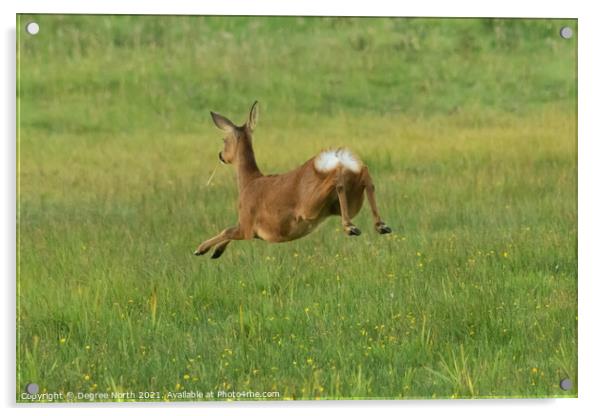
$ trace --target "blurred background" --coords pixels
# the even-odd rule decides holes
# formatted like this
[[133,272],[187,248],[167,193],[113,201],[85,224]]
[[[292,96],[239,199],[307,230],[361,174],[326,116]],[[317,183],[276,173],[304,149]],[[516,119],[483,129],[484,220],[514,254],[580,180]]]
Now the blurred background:
[[[523,114],[548,103],[576,104],[576,40],[562,42],[558,34],[563,20],[506,19],[344,18],[149,16],[42,16],[21,17],[38,21],[42,29],[35,39],[23,38],[20,44],[21,129],[38,129],[52,133],[120,133],[144,130],[172,132],[197,132],[206,126],[208,108],[241,114],[255,98],[260,100],[268,125],[281,126],[300,115],[399,115],[422,117],[460,113],[471,122],[490,121],[497,112]],[[575,21],[567,21],[576,29]]]

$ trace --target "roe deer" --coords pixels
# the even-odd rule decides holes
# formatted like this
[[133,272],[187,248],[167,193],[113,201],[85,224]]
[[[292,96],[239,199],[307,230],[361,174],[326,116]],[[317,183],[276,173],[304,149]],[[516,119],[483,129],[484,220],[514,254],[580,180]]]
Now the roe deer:
[[365,192],[370,205],[376,231],[382,234],[390,233],[391,229],[381,220],[376,204],[374,185],[367,168],[351,151],[345,148],[323,151],[297,168],[285,174],[264,176],[257,166],[252,145],[252,134],[257,124],[258,108],[256,100],[251,108],[247,122],[239,128],[224,116],[210,112],[216,126],[225,132],[224,148],[218,155],[221,162],[236,165],[239,195],[238,210],[238,223],[199,245],[194,254],[203,255],[215,246],[212,258],[219,258],[232,240],[245,240],[257,238],[272,242],[285,242],[300,238],[311,232],[328,216],[340,214],[344,231],[351,236],[360,235],[360,231],[351,221],[359,212],[363,202]]

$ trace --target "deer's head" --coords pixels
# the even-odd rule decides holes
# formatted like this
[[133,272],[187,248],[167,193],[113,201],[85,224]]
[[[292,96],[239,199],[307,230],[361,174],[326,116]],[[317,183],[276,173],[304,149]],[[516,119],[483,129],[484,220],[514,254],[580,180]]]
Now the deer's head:
[[244,141],[250,143],[251,136],[256,126],[258,114],[258,102],[255,101],[250,110],[248,119],[243,126],[237,126],[227,118],[217,113],[211,112],[212,118],[216,126],[225,132],[225,135],[223,139],[224,144],[224,148],[218,155],[221,162],[229,164],[234,163],[237,157],[239,145]]

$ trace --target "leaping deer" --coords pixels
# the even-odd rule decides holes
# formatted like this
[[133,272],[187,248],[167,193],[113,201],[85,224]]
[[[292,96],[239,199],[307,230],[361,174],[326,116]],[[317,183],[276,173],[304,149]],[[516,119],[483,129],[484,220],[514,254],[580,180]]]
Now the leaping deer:
[[325,150],[290,172],[277,175],[263,175],[257,166],[252,145],[252,135],[256,127],[258,115],[258,104],[256,100],[251,108],[247,122],[239,128],[224,116],[210,112],[216,126],[225,132],[224,148],[218,155],[221,162],[235,165],[239,190],[238,223],[199,245],[194,254],[203,255],[215,246],[212,258],[219,258],[232,240],[246,240],[257,238],[270,242],[285,242],[300,238],[310,233],[328,216],[341,215],[344,232],[351,236],[361,235],[360,231],[351,221],[361,209],[365,192],[370,206],[376,231],[381,234],[391,233],[391,229],[381,219],[376,205],[374,184],[366,166],[349,149]]

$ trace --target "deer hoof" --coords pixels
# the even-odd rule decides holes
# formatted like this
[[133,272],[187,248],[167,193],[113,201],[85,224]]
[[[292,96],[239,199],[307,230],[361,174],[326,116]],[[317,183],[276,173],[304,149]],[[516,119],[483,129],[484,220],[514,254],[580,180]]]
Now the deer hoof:
[[203,255],[209,251],[209,248],[202,250],[201,251],[200,246],[194,253],[194,255],[198,256]]
[[387,234],[392,232],[391,228],[384,223],[381,223],[376,225],[376,231],[381,234]]
[[222,255],[225,250],[215,250],[212,255],[211,258],[212,259],[217,259]]
[[358,236],[362,233],[361,232],[357,227],[353,226],[348,226],[347,228],[346,226],[345,232],[350,236]]

